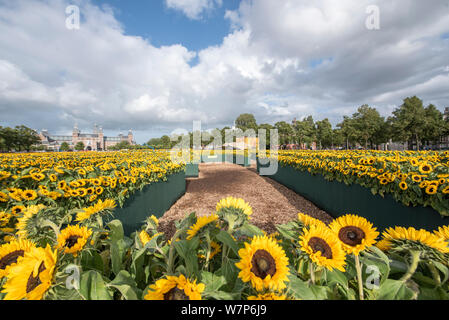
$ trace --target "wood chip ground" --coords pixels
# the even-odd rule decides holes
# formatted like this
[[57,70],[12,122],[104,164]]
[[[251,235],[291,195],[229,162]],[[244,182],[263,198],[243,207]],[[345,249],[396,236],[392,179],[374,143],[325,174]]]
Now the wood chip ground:
[[169,238],[175,233],[174,221],[181,219],[187,214],[194,212],[199,216],[208,215],[215,211],[216,203],[223,198],[230,196],[242,198],[252,206],[253,212],[250,222],[269,233],[276,232],[275,225],[285,223],[297,217],[299,211],[328,223],[333,219],[330,215],[317,207],[312,203],[284,186],[269,178],[258,175],[255,164],[246,168],[235,164],[199,163],[199,178],[187,178],[187,187],[186,192],[160,219],[159,232],[165,232]]

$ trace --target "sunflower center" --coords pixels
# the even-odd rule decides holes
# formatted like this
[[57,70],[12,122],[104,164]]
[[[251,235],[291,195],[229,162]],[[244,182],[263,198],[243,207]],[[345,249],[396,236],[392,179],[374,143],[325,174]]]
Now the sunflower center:
[[171,289],[171,290],[164,294],[164,300],[189,300],[189,298],[185,295],[184,291],[178,288],[179,287],[175,287]]
[[355,246],[361,244],[363,239],[365,238],[365,234],[363,230],[357,227],[353,226],[348,226],[341,228],[338,235],[339,239],[344,243],[350,246]]
[[311,237],[308,243],[308,244],[312,249],[314,253],[318,252],[322,252],[320,254],[328,259],[332,259],[332,250],[330,246],[326,243],[326,241],[320,238],[316,237]]
[[24,256],[24,250],[17,250],[12,252],[11,252],[0,259],[0,269],[4,270],[8,266],[17,262],[18,257],[20,257]]
[[66,247],[71,248],[77,243],[79,238],[81,238],[82,237],[77,235],[74,235],[70,236],[70,237],[66,239],[65,244]]
[[36,277],[33,277],[33,273],[32,271],[28,279],[26,287],[26,293],[28,293],[32,291],[42,283],[39,276],[41,272],[45,270],[45,265],[43,261],[42,261],[40,265],[38,271],[38,275],[37,273]]
[[257,250],[254,254],[252,260],[252,265],[251,272],[255,274],[258,278],[265,279],[269,274],[272,278],[276,272],[276,264],[274,259],[268,251],[261,249],[263,250]]

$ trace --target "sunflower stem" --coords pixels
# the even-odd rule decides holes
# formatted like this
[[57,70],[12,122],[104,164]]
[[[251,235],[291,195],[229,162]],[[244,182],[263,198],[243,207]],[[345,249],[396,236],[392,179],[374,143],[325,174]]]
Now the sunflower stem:
[[57,239],[60,234],[60,230],[57,225],[53,222],[47,219],[43,221],[41,225],[44,227],[51,227],[54,232]]
[[434,264],[433,264],[431,260],[428,265],[431,272],[432,276],[434,280],[437,285],[437,286],[441,286],[441,278],[439,273]]
[[358,255],[355,255],[355,264],[357,273],[357,277],[359,290],[359,298],[360,300],[364,300],[363,282],[362,275],[362,271],[360,262],[359,257]]
[[208,247],[207,249],[206,258],[205,269],[208,270],[210,258],[211,250],[211,246],[209,232],[206,233],[207,247]]
[[418,266],[420,259],[420,252],[418,251],[412,250],[414,251],[410,251],[411,257],[411,264],[410,264],[407,272],[403,276],[400,280],[401,281],[405,282],[411,278],[415,272]]
[[313,285],[315,285],[315,270],[314,265],[312,262],[310,265],[310,279]]
[[173,266],[174,268],[174,248],[175,242],[179,237],[184,230],[178,230],[172,238],[171,241],[169,253],[169,258],[167,264],[167,274],[169,275],[173,275],[174,273]]

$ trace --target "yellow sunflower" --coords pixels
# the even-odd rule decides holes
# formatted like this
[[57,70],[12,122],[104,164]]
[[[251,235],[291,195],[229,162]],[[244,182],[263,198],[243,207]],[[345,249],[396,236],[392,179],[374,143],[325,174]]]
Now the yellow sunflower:
[[13,240],[12,242],[0,246],[0,279],[8,275],[9,270],[12,266],[16,265],[19,257],[23,257],[25,253],[31,250],[34,245],[32,242],[25,239],[21,239],[17,240]]
[[21,213],[25,210],[25,206],[23,206],[17,205],[19,206],[15,206],[11,208],[11,213],[16,216]]
[[438,187],[432,184],[431,184],[426,187],[425,192],[430,195],[433,195],[437,193]]
[[419,165],[419,171],[423,174],[428,174],[432,172],[433,170],[432,166],[430,164],[426,163],[423,163]]
[[[211,259],[216,255],[221,252],[221,246],[217,243],[213,241],[212,240],[210,244],[212,251],[210,254],[209,260],[210,259]],[[206,256],[202,254],[199,254],[198,257],[204,259],[206,259]]]
[[164,278],[159,280],[154,284],[150,286],[147,295],[143,298],[146,300],[202,300],[201,295],[205,288],[205,285],[201,283],[196,284],[196,279],[192,282],[183,275],[178,276],[180,277],[172,276],[167,276]]
[[217,203],[216,210],[218,212],[223,209],[227,209],[232,208],[236,209],[240,211],[246,215],[249,219],[253,212],[251,206],[241,198],[228,197],[221,200]]
[[143,246],[144,246],[150,241],[157,236],[161,235],[163,233],[157,233],[153,236],[151,236],[144,230],[142,230],[139,234],[139,238]]
[[335,233],[342,244],[343,249],[349,254],[357,255],[368,247],[374,245],[379,234],[370,222],[368,222],[365,218],[354,215],[348,214],[335,219],[328,227]]
[[25,199],[23,200],[31,201],[36,199],[37,197],[38,196],[36,191],[34,190],[24,190],[21,195]]
[[275,293],[271,292],[269,293],[263,294],[259,294],[256,296],[248,296],[247,300],[285,300],[287,299],[285,295],[278,295]]
[[443,239],[446,241],[448,241],[449,239],[449,226],[438,227],[438,231],[434,231],[434,234]]
[[341,243],[337,236],[329,228],[318,225],[312,225],[308,230],[306,229],[303,236],[300,237],[301,250],[307,253],[311,260],[319,266],[325,267],[331,271],[335,268],[343,272],[345,271],[344,267],[346,263],[345,260],[346,257],[345,252],[342,248]]
[[111,199],[106,199],[104,202],[100,199],[95,205],[85,208],[80,212],[77,214],[76,221],[83,221],[88,219],[93,215],[106,210],[111,210],[115,208],[116,206],[115,200]]
[[259,291],[268,288],[271,290],[281,290],[286,287],[285,282],[289,281],[287,277],[289,273],[288,266],[289,261],[284,251],[281,246],[279,246],[275,240],[266,236],[255,236],[250,243],[245,243],[245,248],[240,249],[238,253],[241,259],[236,265],[240,270],[239,277],[245,282],[250,282],[255,289]]
[[305,225],[305,226],[318,225],[326,226],[324,222],[318,219],[311,217],[311,216],[300,212],[299,214],[298,212],[298,219],[301,223]]
[[423,229],[417,230],[412,227],[407,228],[401,227],[387,228],[382,234],[383,238],[377,245],[377,247],[384,251],[390,250],[392,248],[394,240],[405,240],[419,243],[420,244],[437,250],[443,253],[449,253],[449,248],[446,243],[444,239],[428,231]]
[[191,226],[187,232],[188,236],[187,235],[187,240],[189,240],[193,238],[199,231],[202,228],[208,224],[215,221],[219,218],[217,214],[212,214],[208,216],[197,217],[197,220],[195,224]]
[[19,218],[18,217],[18,221],[16,225],[16,229],[19,230],[15,233],[20,237],[23,238],[27,238],[28,236],[28,231],[29,227],[30,227],[28,223],[33,216],[43,209],[47,207],[39,203],[39,205],[35,205],[29,206],[23,211],[23,216]]
[[41,248],[32,247],[30,251],[25,253],[18,263],[10,268],[8,278],[3,287],[3,293],[6,293],[4,300],[20,300],[24,299],[29,300],[41,300],[52,285],[57,259],[57,250],[52,251],[51,247],[48,244],[45,249]]
[[57,242],[57,248],[62,251],[66,254],[72,254],[75,258],[82,249],[83,249],[89,238],[92,234],[92,230],[91,230],[86,227],[81,227],[78,225],[70,225],[63,229],[58,237]]
[[404,191],[408,189],[408,186],[406,182],[405,181],[401,181],[399,184],[399,188]]

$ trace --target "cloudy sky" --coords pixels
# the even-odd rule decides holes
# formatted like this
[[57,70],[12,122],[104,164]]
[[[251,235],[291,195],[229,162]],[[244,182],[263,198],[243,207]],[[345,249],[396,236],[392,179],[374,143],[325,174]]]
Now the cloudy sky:
[[[259,123],[269,123],[312,115],[317,119],[329,118],[335,126],[344,115],[350,115],[363,103],[377,107],[382,115],[387,115],[408,96],[417,95],[427,104],[432,103],[442,110],[449,105],[449,0],[312,0],[153,0],[149,1],[133,0],[0,0],[0,126],[24,124],[37,130],[48,129],[51,133],[68,134],[76,122],[82,130],[91,130],[95,122],[102,126],[108,135],[133,129],[139,144],[150,138],[167,134],[180,127],[191,131],[193,120],[201,120],[204,129],[230,125],[239,114],[245,112],[253,113]],[[66,24],[74,21],[66,10],[69,5],[77,5],[81,14],[79,29],[68,28]],[[373,4],[379,9],[380,29],[367,28],[367,20],[373,22]]]

